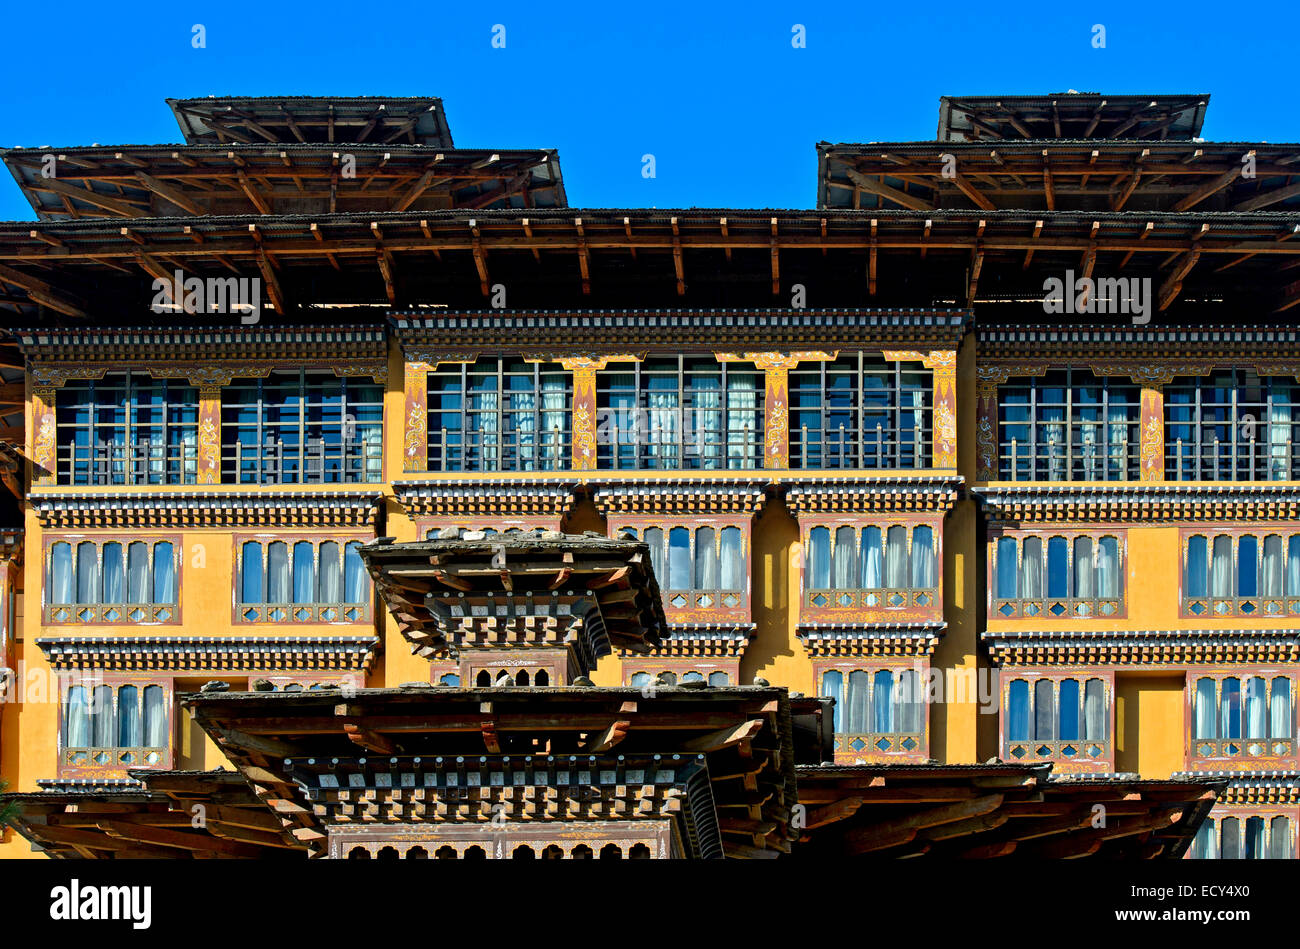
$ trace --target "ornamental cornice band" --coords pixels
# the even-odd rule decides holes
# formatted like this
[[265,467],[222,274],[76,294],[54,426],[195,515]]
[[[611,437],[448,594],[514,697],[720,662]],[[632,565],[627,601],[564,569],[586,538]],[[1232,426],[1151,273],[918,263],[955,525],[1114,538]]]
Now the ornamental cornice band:
[[75,330],[21,329],[13,331],[16,342],[26,357],[41,359],[67,359],[77,363],[127,361],[132,363],[147,362],[151,356],[171,363],[177,360],[226,358],[282,359],[302,357],[339,359],[341,349],[346,349],[348,362],[363,356],[382,357],[386,356],[387,334],[384,326],[354,326],[332,327],[198,327],[182,329],[133,328],[129,327]]
[[399,481],[392,484],[398,500],[412,517],[450,517],[530,517],[561,518],[568,514],[575,500],[574,485],[570,483],[527,479],[493,481],[487,478],[480,480],[459,479],[452,481]]
[[536,350],[538,340],[556,341],[574,349],[556,356],[626,352],[630,343],[679,349],[683,344],[713,348],[744,347],[746,351],[774,345],[805,349],[829,344],[897,348],[903,343],[930,348],[955,347],[962,337],[971,314],[965,310],[794,309],[787,308],[737,309],[720,308],[703,310],[656,309],[642,310],[511,310],[417,312],[396,312],[388,317],[402,348],[520,345],[520,338],[530,339],[529,348]]
[[371,671],[380,639],[371,636],[217,637],[182,637],[81,637],[37,638],[36,643],[55,670],[146,671],[330,672],[363,673]]
[[1292,770],[1275,771],[1190,771],[1178,772],[1173,775],[1173,779],[1204,780],[1207,776],[1229,779],[1229,783],[1215,803],[1219,805],[1244,805],[1274,807],[1294,806],[1300,803],[1300,772]]
[[796,635],[811,656],[819,658],[850,657],[930,657],[947,627],[947,622],[936,621],[927,623],[907,624],[881,623],[855,624],[800,624],[796,629]]
[[145,493],[107,493],[93,494],[40,492],[27,495],[43,529],[149,529],[225,527],[255,528],[301,527],[373,529],[378,504],[382,497],[378,492],[335,491],[327,492],[290,491],[286,492],[153,492]]
[[973,487],[972,494],[981,500],[989,517],[1000,520],[1023,522],[1125,521],[1157,522],[1164,521],[1292,520],[1300,516],[1300,486],[1288,484],[1193,485],[1135,483],[1124,485],[1044,485]]
[[762,507],[766,493],[760,483],[751,481],[698,481],[650,482],[642,481],[598,486],[593,493],[593,501],[598,511],[605,516],[613,514],[657,514],[687,516],[706,514],[730,514],[753,515]]
[[669,624],[670,636],[657,647],[645,654],[639,654],[626,650],[619,650],[620,657],[629,661],[634,660],[642,662],[658,657],[667,658],[704,658],[739,659],[756,630],[756,623],[722,623],[718,624]]
[[1049,328],[997,325],[978,326],[975,330],[981,361],[994,361],[1009,358],[1028,358],[1050,362],[1054,357],[1095,361],[1096,353],[1105,353],[1105,360],[1141,359],[1148,363],[1193,359],[1230,363],[1247,357],[1274,357],[1278,352],[1295,351],[1300,344],[1300,330],[1285,326],[1267,326],[1248,329],[1228,326],[1136,328],[1132,326],[1100,327],[1096,325],[1077,324]]
[[1057,665],[1087,666],[1102,665],[1146,666],[1150,665],[1285,662],[1300,662],[1300,629],[1210,629],[1206,630],[1024,631],[993,631],[980,634],[994,663],[1006,666]]
[[792,484],[786,489],[786,503],[792,514],[829,514],[845,512],[868,514],[879,512],[912,512],[945,513],[957,502],[964,480],[959,477],[919,477],[864,479],[832,479]]

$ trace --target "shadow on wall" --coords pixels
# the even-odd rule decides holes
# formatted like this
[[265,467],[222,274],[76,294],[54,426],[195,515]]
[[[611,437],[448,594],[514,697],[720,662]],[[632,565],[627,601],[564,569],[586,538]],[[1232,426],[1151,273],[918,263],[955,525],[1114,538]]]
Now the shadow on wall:
[[760,674],[775,685],[785,685],[791,690],[812,694],[813,690],[809,663],[795,635],[801,554],[798,525],[781,500],[768,500],[755,523],[752,536],[751,597],[755,634],[743,656],[740,671],[740,682],[747,683]]

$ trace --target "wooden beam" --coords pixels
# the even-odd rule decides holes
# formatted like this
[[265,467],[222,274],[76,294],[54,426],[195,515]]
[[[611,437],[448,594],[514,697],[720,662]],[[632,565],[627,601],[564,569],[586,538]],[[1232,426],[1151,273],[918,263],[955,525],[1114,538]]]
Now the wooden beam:
[[631,727],[631,722],[627,720],[613,721],[608,727],[595,735],[589,737],[583,746],[583,750],[589,753],[599,753],[607,751],[619,744],[626,736]]
[[1173,303],[1181,289],[1184,280],[1199,259],[1200,255],[1199,249],[1195,249],[1183,255],[1181,260],[1162,284],[1158,294],[1158,310],[1164,311]]
[[1237,179],[1242,174],[1243,166],[1236,166],[1219,175],[1173,205],[1172,210],[1177,212],[1186,211],[1226,187]]
[[846,172],[847,176],[860,189],[890,201],[902,207],[914,210],[935,210],[934,203],[892,187],[865,175],[853,168],[847,168]]
[[168,184],[144,172],[140,171],[134,175],[147,189],[162,197],[191,214],[200,215],[207,213],[200,205],[189,197],[179,188]]
[[66,315],[81,318],[87,317],[85,306],[82,302],[55,290],[51,285],[40,279],[0,263],[0,279],[27,291],[31,299]]
[[99,194],[84,188],[80,188],[54,179],[42,179],[39,184],[31,185],[32,190],[47,191],[77,199],[123,217],[136,218],[149,216],[147,211],[121,199]]
[[761,731],[764,723],[761,719],[752,719],[736,726],[722,729],[686,741],[681,744],[682,749],[687,751],[709,753],[750,740]]
[[1300,194],[1300,181],[1285,186],[1257,194],[1234,205],[1230,210],[1237,211],[1254,211],[1283,201]]

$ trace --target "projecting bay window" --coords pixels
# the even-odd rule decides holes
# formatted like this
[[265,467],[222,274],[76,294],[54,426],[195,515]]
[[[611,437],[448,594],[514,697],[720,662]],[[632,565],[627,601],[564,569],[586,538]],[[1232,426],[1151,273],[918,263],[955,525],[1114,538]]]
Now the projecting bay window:
[[109,372],[100,380],[73,380],[58,390],[56,398],[56,471],[58,483],[72,485],[152,485],[197,483],[199,395],[196,388],[174,380],[157,380],[144,373]]
[[739,526],[702,526],[694,528],[679,525],[668,528],[654,527],[623,527],[622,533],[644,541],[649,547],[651,564],[667,609],[689,611],[743,608],[748,602],[748,570],[744,534]]
[[932,372],[915,364],[893,361],[859,352],[834,361],[804,363],[789,372],[790,421],[789,446],[791,468],[910,469],[929,467],[931,459],[931,434],[933,423]]
[[1287,815],[1212,816],[1203,821],[1188,852],[1188,859],[1296,859],[1295,823]]
[[713,357],[674,356],[650,358],[627,367],[597,372],[597,467],[604,469],[698,470],[759,469],[763,460],[764,379],[762,373],[743,363],[719,362]]
[[378,482],[382,479],[382,387],[337,375],[332,370],[273,371],[267,377],[239,380],[222,391],[222,460],[224,482],[261,484]]
[[1100,677],[1012,678],[1006,688],[1004,731],[1006,760],[1017,762],[1044,760],[1103,762],[1110,758],[1108,683]]
[[236,538],[237,622],[252,623],[363,623],[369,621],[372,596],[370,580],[359,555],[359,540],[326,539],[267,540]]
[[908,526],[894,525],[863,525],[815,526],[809,530],[805,557],[804,602],[805,607],[840,609],[930,607],[935,606],[938,581],[937,553],[933,526],[925,525]]
[[1183,581],[1182,614],[1186,616],[1300,616],[1300,533],[1186,533],[1183,538]]
[[571,468],[571,390],[569,373],[557,366],[515,358],[485,358],[473,363],[445,364],[429,373],[427,385],[427,467],[433,471],[550,471]]
[[1166,415],[1165,451],[1167,479],[1176,481],[1263,480],[1291,480],[1300,477],[1300,459],[1296,459],[1295,440],[1300,431],[1300,390],[1292,377],[1261,376],[1253,369],[1219,370],[1208,376],[1181,379],[1164,388]]
[[1294,711],[1294,681],[1290,676],[1270,675],[1218,675],[1197,677],[1193,686],[1192,707],[1192,759],[1232,758],[1237,759],[1268,758],[1293,758],[1296,754]]
[[1008,382],[998,388],[999,478],[1014,481],[1118,481],[1139,479],[1140,457],[1140,387],[1114,378],[1096,376],[1084,370],[1053,370],[1040,377],[1031,377]]
[[1123,593],[1124,557],[1119,537],[1105,534],[1044,535],[1001,535],[993,546],[990,570],[993,578],[992,617],[999,618],[1037,617],[1047,619],[1096,616],[1119,617],[1126,613]]
[[174,540],[150,539],[146,540],[55,540],[46,545],[44,621],[48,624],[150,624],[173,623],[179,620],[178,591],[179,546]]
[[856,755],[868,756],[920,754],[925,751],[925,720],[920,677],[915,669],[835,669],[822,671],[820,695],[835,699],[833,715],[837,760]]
[[170,766],[171,700],[171,683],[122,683],[108,684],[91,680],[67,685],[63,697],[62,735],[60,775],[70,777],[111,769],[121,773],[130,768]]

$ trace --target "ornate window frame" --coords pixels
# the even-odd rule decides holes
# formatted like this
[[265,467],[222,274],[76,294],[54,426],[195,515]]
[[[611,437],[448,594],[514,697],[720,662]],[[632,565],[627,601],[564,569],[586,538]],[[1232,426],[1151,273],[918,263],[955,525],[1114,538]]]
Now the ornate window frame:
[[[173,626],[182,623],[183,583],[181,534],[130,533],[45,532],[42,537],[41,620],[43,626],[54,627],[99,625],[108,626]],[[121,546],[124,575],[123,580],[123,594],[129,590],[129,546],[138,542],[148,543],[150,550],[148,559],[149,573],[148,585],[152,592],[154,576],[154,547],[159,543],[171,543],[172,549],[175,590],[174,604],[126,603],[56,604],[51,602],[53,583],[53,552],[56,544],[67,543],[71,548],[71,561],[73,598],[76,599],[77,548],[85,542],[96,546],[96,560],[100,586],[102,591],[104,547],[115,542]],[[119,617],[113,617],[113,611],[120,611]]]
[[[834,732],[834,760],[838,763],[924,762],[929,756],[930,718],[929,684],[931,665],[929,657],[915,656],[896,658],[863,655],[831,657],[813,660],[814,689],[818,695],[827,696],[826,677],[828,673],[840,673],[840,702],[832,713],[847,730]],[[906,702],[901,701],[901,673],[915,673],[915,693],[913,700],[917,708],[918,728],[883,732],[870,728],[848,732],[850,674],[865,672],[868,691],[865,703],[866,725],[874,725],[874,702],[878,674],[890,673],[895,693],[891,702],[891,716],[897,719]]]
[[[246,543],[260,543],[265,551],[270,543],[281,542],[287,545],[290,594],[293,586],[293,548],[300,542],[312,543],[313,549],[313,569],[315,581],[319,582],[319,548],[323,543],[332,542],[339,546],[339,582],[341,591],[346,583],[346,546],[351,543],[367,544],[374,540],[374,532],[332,532],[326,533],[282,531],[276,532],[258,531],[232,533],[231,624],[237,627],[262,626],[346,626],[371,625],[374,620],[375,589],[370,577],[366,577],[368,595],[361,604],[342,602],[298,604],[292,601],[281,604],[260,603],[246,604],[242,602],[242,581],[244,549]],[[279,618],[259,615],[250,618],[249,611],[259,609],[283,609],[284,615]],[[263,553],[263,597],[267,591],[268,559]],[[347,617],[348,610],[359,607],[355,617]],[[337,619],[328,615],[330,610],[337,611]]]
[[[1109,528],[1084,528],[1062,527],[1016,529],[990,528],[987,542],[986,601],[989,621],[1005,621],[1031,619],[1037,622],[1058,620],[1095,619],[1111,620],[1127,618],[1128,528],[1116,526]],[[1057,537],[1066,539],[1066,568],[1067,590],[1074,593],[1076,542],[1080,537],[1092,539],[1093,587],[1097,586],[1098,559],[1103,538],[1116,538],[1117,560],[1116,571],[1119,587],[1119,597],[1047,597],[1049,547],[1051,539]],[[998,597],[999,541],[1012,538],[1016,543],[1018,595],[1023,574],[1024,541],[1031,538],[1040,538],[1042,596],[1004,598]]]
[[[1288,526],[1277,523],[1228,524],[1221,522],[1208,522],[1180,528],[1178,578],[1179,617],[1189,619],[1211,619],[1230,617],[1269,619],[1300,618],[1300,589],[1290,593],[1285,590],[1288,551],[1294,537],[1300,545],[1300,523]],[[1230,558],[1232,595],[1227,597],[1212,597],[1212,574],[1215,540],[1219,536],[1230,537],[1231,551]],[[1189,597],[1188,560],[1192,537],[1205,537],[1206,557],[1205,596]],[[1256,542],[1256,564],[1255,595],[1239,595],[1238,569],[1241,538],[1252,536]],[[1264,550],[1267,538],[1275,535],[1281,538],[1281,582],[1283,593],[1265,595]]]
[[[1300,753],[1296,736],[1296,690],[1300,683],[1300,675],[1294,667],[1255,665],[1251,666],[1222,666],[1195,668],[1187,670],[1184,691],[1184,718],[1185,756],[1189,770],[1237,771],[1296,770],[1300,765]],[[1213,679],[1215,692],[1214,711],[1216,737],[1208,738],[1197,734],[1196,711],[1199,682],[1203,679]],[[1261,678],[1264,684],[1264,729],[1267,737],[1249,738],[1245,734],[1249,729],[1246,721],[1249,680]],[[1273,683],[1278,677],[1289,680],[1289,720],[1286,737],[1273,737],[1272,719]],[[1221,736],[1223,708],[1223,682],[1233,678],[1238,682],[1237,700],[1241,734],[1235,737]]]
[[[59,673],[58,777],[62,779],[127,777],[127,769],[169,770],[173,767],[176,755],[178,717],[175,700],[174,675],[141,673],[123,674],[103,674],[95,671],[73,672]],[[79,686],[85,688],[88,698],[93,697],[95,688],[106,687],[112,690],[114,709],[111,726],[116,731],[116,703],[122,686],[135,686],[140,704],[139,725],[143,738],[144,720],[144,695],[146,687],[157,686],[162,687],[167,745],[161,748],[150,746],[91,746],[74,748],[69,746],[69,695],[71,688]],[[142,756],[145,760],[123,760],[124,755]],[[157,761],[147,761],[148,754],[157,754]],[[95,757],[113,758],[102,762],[93,761]],[[79,756],[85,760],[75,760]]]
[[[1000,755],[1004,760],[1017,763],[1052,763],[1058,770],[1083,773],[1101,773],[1114,771],[1116,684],[1114,671],[1084,666],[1063,666],[1047,668],[1011,667],[1002,669],[999,678],[1000,697],[999,738]],[[1100,740],[1082,738],[1086,731],[1085,705],[1088,680],[1101,680],[1103,689],[1105,737]],[[1060,738],[1060,684],[1066,680],[1076,681],[1078,688],[1077,739]],[[1015,682],[1026,682],[1028,738],[1012,739],[1010,733],[1012,687]],[[1052,683],[1052,738],[1036,737],[1036,715],[1037,685],[1040,681]]]

